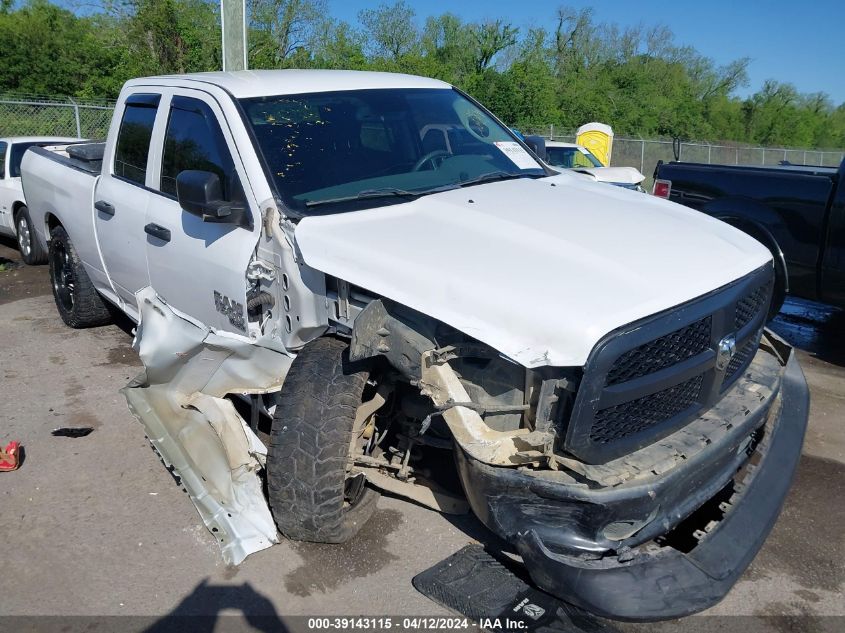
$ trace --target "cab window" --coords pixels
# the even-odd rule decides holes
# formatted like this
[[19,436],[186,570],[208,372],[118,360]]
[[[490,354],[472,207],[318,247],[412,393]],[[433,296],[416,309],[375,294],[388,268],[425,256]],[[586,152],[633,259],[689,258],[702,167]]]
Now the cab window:
[[160,95],[154,94],[135,94],[128,97],[125,102],[125,107],[118,134],[112,173],[117,177],[139,185],[145,185],[150,143]]
[[5,167],[7,147],[7,143],[0,141],[0,179],[5,178]]
[[216,174],[220,180],[224,201],[244,201],[243,193],[233,160],[216,117],[208,105],[201,100],[179,96],[175,96],[172,100],[165,135],[160,184],[161,192],[176,197],[176,180],[179,173],[185,170],[199,170]]

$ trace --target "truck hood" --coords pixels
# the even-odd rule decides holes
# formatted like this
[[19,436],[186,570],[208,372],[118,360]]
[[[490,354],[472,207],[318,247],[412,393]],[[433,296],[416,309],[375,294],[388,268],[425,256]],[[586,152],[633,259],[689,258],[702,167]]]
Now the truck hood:
[[306,265],[431,316],[487,344],[525,366],[582,366],[596,343],[614,329],[698,297],[742,277],[772,259],[766,247],[728,225],[680,205],[640,193],[596,183],[575,174],[562,174],[546,178],[503,181],[432,194],[409,202],[374,209],[302,218],[295,231],[295,240]]
[[606,183],[635,185],[640,183],[646,178],[640,171],[632,167],[597,167],[595,168],[578,168],[574,171],[590,175],[597,181]]

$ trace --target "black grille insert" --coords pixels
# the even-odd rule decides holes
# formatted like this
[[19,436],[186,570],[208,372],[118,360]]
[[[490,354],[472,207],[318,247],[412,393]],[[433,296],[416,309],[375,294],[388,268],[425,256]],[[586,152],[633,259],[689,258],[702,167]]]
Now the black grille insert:
[[707,350],[710,344],[712,320],[710,315],[687,326],[641,345],[619,357],[614,363],[606,377],[606,385],[613,385],[651,374],[693,357]]
[[[561,420],[563,434],[558,445],[560,449],[588,463],[603,463],[630,453],[658,440],[684,425],[703,408],[713,406],[750,365],[754,357],[771,295],[773,270],[769,264],[737,281],[699,298],[610,333],[596,345],[587,362],[570,417]],[[724,370],[718,368],[719,342],[735,336],[737,351]]]
[[698,402],[700,395],[704,375],[698,375],[684,382],[659,392],[601,410],[596,413],[590,433],[590,440],[602,444],[613,442],[641,432],[668,420],[685,411]]
[[768,282],[760,286],[737,302],[735,316],[735,327],[738,331],[753,320],[756,315],[760,312],[761,308],[768,307],[768,300],[771,283]]
[[746,343],[741,349],[737,351],[731,359],[725,371],[725,375],[722,386],[722,390],[726,389],[738,377],[737,374],[749,364],[757,349],[758,343],[757,336]]

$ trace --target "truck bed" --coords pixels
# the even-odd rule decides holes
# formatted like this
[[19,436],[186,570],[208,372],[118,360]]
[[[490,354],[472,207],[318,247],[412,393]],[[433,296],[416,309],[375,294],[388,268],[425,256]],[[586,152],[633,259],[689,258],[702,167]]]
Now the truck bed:
[[50,221],[52,217],[61,219],[79,255],[93,279],[103,275],[93,222],[93,195],[95,185],[100,175],[104,142],[30,148],[25,154],[22,164],[22,185],[37,236],[45,243],[50,239]]
[[789,293],[816,301],[821,297],[818,281],[818,267],[821,260],[828,208],[841,168],[803,165],[753,166],[670,162],[656,166],[655,178],[672,182],[669,199],[753,232],[755,237],[766,244],[777,258],[781,251],[789,281]]
[[105,148],[105,142],[96,142],[65,145],[59,145],[30,148],[30,151],[80,171],[93,175],[101,174],[103,153]]

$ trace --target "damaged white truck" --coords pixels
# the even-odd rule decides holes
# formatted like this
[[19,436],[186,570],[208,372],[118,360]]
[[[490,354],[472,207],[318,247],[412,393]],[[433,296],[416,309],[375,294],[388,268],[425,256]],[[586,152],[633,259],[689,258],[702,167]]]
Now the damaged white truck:
[[[449,513],[467,504],[487,527],[511,543],[537,586],[601,615],[622,619],[661,619],[700,611],[723,597],[759,550],[780,511],[799,458],[807,420],[808,390],[791,348],[765,328],[774,270],[768,249],[724,223],[667,201],[552,171],[497,119],[469,97],[443,82],[405,75],[330,71],[260,71],[143,78],[124,85],[106,143],[30,149],[23,160],[23,183],[35,229],[49,244],[50,270],[58,311],[71,328],[103,324],[117,307],[139,323],[135,342],[146,371],[123,391],[154,446],[187,490],[230,563],[276,541],[278,532],[295,539],[337,543],[353,537],[373,512],[380,491],[404,496]],[[273,415],[267,450],[256,431],[261,413]],[[232,396],[248,394],[251,410]]]

